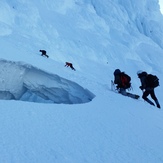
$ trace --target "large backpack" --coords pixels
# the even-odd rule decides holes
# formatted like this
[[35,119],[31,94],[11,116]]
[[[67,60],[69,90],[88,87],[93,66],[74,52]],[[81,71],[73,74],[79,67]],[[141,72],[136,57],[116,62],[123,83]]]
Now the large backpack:
[[121,80],[121,81],[123,88],[128,89],[132,86],[131,85],[130,80],[131,82],[131,77],[128,75],[124,73],[121,73],[121,78],[120,76]]
[[147,86],[152,87],[150,88],[154,88],[158,86],[159,86],[159,80],[157,76],[155,75],[150,74],[146,76],[148,77],[146,78],[147,80]]

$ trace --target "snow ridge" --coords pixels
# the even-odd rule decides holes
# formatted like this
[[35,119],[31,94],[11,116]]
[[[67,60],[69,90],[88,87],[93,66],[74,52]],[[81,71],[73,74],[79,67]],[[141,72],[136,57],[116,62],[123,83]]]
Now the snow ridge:
[[9,100],[13,99],[18,100],[47,103],[59,103],[70,104],[85,103],[91,101],[95,96],[89,90],[85,89],[76,83],[66,79],[62,78],[57,75],[48,73],[30,65],[19,62],[15,62],[4,60],[0,60],[0,73],[1,77],[0,82],[0,99],[4,99]]

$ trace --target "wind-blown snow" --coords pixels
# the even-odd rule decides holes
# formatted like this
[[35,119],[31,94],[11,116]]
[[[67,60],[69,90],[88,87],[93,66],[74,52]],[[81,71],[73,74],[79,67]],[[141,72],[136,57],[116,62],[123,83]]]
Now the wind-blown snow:
[[[163,56],[163,19],[158,2],[154,0],[83,0],[4,0],[0,2],[0,43],[1,47],[0,58],[0,109],[0,162],[33,163],[104,163],[124,163],[128,162],[137,163],[163,163],[163,118],[162,109],[151,106],[140,98],[139,100],[134,100],[115,93],[110,90],[110,82],[113,78],[113,71],[118,68],[130,75],[132,79],[132,85],[133,89],[130,93],[135,93],[142,96],[142,92],[139,88],[140,82],[135,73],[139,70],[143,70],[158,76],[160,80],[160,86],[154,90],[162,107]],[[75,72],[63,65],[67,62],[72,62],[76,70]],[[49,58],[42,57],[39,52],[40,49],[46,49]]]

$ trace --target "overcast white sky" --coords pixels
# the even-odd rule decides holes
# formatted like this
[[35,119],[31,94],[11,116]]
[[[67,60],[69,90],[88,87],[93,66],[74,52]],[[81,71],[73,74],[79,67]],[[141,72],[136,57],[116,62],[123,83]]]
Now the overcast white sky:
[[161,13],[163,14],[163,0],[159,0]]

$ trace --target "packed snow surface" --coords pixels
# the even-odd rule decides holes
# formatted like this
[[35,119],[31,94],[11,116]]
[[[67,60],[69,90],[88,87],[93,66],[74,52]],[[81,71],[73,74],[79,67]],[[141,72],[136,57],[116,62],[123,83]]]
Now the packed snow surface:
[[[142,96],[142,92],[139,88],[140,82],[136,74],[139,69],[156,75],[160,78],[160,86],[154,90],[162,108],[163,76],[163,17],[157,0],[62,0],[2,0],[0,4],[0,43],[1,47],[0,56],[0,148],[0,162],[5,163],[163,163],[163,110],[150,105],[141,99],[135,100],[111,91],[111,82],[114,70],[118,68],[131,76],[132,88],[131,93],[137,94]],[[41,49],[46,50],[50,58],[42,57],[39,51]],[[74,71],[69,68],[64,66],[66,62],[71,62],[77,71]]]

